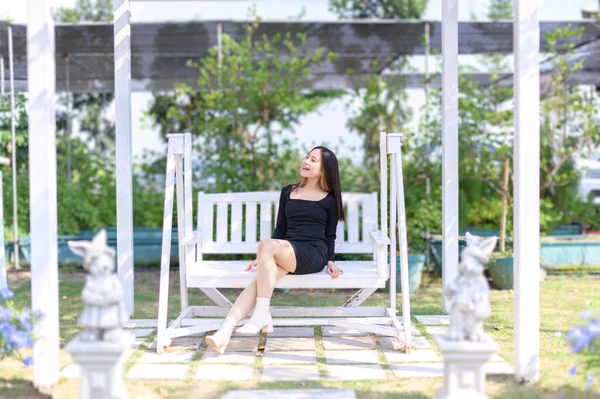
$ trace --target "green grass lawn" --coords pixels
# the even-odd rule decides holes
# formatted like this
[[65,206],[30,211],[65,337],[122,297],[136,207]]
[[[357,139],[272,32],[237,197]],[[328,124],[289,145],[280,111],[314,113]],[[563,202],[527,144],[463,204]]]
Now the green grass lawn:
[[[541,327],[540,331],[541,353],[541,375],[538,383],[519,385],[512,376],[490,377],[487,381],[487,390],[490,397],[507,398],[585,398],[600,397],[600,387],[594,387],[588,392],[581,391],[586,382],[583,373],[569,378],[568,371],[575,361],[564,343],[564,333],[578,321],[579,314],[591,304],[597,309],[600,305],[600,281],[586,278],[548,280],[541,284]],[[180,398],[186,397],[217,398],[230,389],[311,388],[337,387],[354,389],[360,398],[431,398],[441,386],[441,379],[399,379],[393,378],[383,381],[321,381],[261,383],[258,379],[244,382],[196,382],[190,378],[182,381],[125,381],[130,397],[149,398],[159,397]],[[500,355],[512,363],[514,350],[513,331],[513,291],[492,291],[491,297],[493,312],[485,324],[486,329],[500,345]],[[79,330],[76,321],[81,309],[80,295],[83,284],[83,274],[76,272],[60,274],[60,323],[61,346],[73,338]],[[32,373],[30,369],[23,369],[19,362],[6,359],[0,363],[0,397],[41,397],[31,386]],[[157,270],[136,271],[136,310],[134,318],[156,318],[159,274]],[[272,305],[341,305],[352,291],[318,291],[310,292],[303,290],[287,294],[275,293]],[[439,280],[426,280],[417,293],[411,295],[412,315],[441,314],[441,284]],[[9,273],[9,285],[14,290],[16,303],[24,307],[30,305],[30,280],[27,272]],[[78,382],[62,379],[54,389],[53,396],[59,398],[78,398]],[[171,272],[171,301],[169,305],[169,317],[174,318],[179,310],[178,271]],[[389,300],[389,293],[375,293],[364,305],[385,305]],[[193,306],[212,303],[197,290],[190,290],[190,302]],[[70,356],[61,350],[61,368],[70,362]],[[235,298],[238,290],[226,290],[225,294],[231,299]],[[398,309],[401,309],[401,296],[397,295]],[[560,338],[554,336],[557,331],[563,333]]]

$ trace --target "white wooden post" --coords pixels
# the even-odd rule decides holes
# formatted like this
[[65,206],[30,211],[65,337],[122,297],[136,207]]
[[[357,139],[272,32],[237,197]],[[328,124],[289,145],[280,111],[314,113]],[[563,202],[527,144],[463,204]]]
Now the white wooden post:
[[31,242],[31,285],[32,309],[43,312],[44,317],[39,326],[33,352],[33,382],[36,387],[42,389],[49,388],[59,380],[59,316],[57,242],[57,198],[55,114],[55,58],[54,29],[50,0],[27,0],[27,51],[29,144],[30,214]]
[[443,216],[442,237],[443,244],[442,253],[443,258],[442,265],[442,275],[444,288],[454,280],[458,273],[458,214],[459,210],[458,203],[459,192],[458,159],[458,27],[458,19],[457,0],[442,0],[442,147],[443,151],[442,168],[442,191],[443,195],[442,212]]
[[115,84],[115,103],[116,119],[115,128],[116,142],[117,192],[117,253],[118,273],[123,285],[125,293],[125,301],[131,316],[134,312],[133,230],[132,157],[131,108],[131,55],[130,0],[114,0],[114,38]]
[[[402,134],[389,134],[388,139],[392,162],[392,179],[397,183],[391,186],[396,188],[391,192],[396,198],[392,198],[393,212],[397,212],[397,220],[393,213],[390,218],[397,223],[398,228],[400,253],[402,301],[402,314],[404,333],[404,339],[407,350],[411,346],[411,314],[410,303],[409,280],[408,253],[404,190],[401,149],[402,145]],[[397,289],[394,282],[394,296],[396,295]],[[396,223],[392,222],[391,227],[396,229]],[[394,267],[396,261],[394,256],[393,261]]]
[[[3,198],[3,175],[0,169],[0,290],[4,289],[8,287],[7,279],[6,266],[5,252],[4,231],[4,212],[3,207],[4,203]],[[9,164],[8,158],[0,157],[0,165],[4,166]]]
[[514,125],[515,129],[514,146],[514,168],[515,172],[514,185],[514,263],[515,321],[514,325],[515,347],[515,377],[522,382],[536,381],[539,377],[540,347],[539,335],[540,323],[539,309],[540,303],[539,270],[540,253],[539,242],[539,172],[540,168],[539,123],[539,47],[540,40],[539,23],[540,0],[515,0],[514,5],[515,16],[514,33],[514,96],[515,106]]
[[[192,137],[191,133],[184,133],[184,140],[183,161],[184,173],[184,227],[184,237],[192,237],[193,225],[193,197],[192,185],[193,175],[191,153],[192,155]],[[195,246],[193,243],[185,245],[185,250],[184,265],[180,264],[180,286],[181,304],[182,312],[188,305],[187,269],[188,265],[194,264]]]

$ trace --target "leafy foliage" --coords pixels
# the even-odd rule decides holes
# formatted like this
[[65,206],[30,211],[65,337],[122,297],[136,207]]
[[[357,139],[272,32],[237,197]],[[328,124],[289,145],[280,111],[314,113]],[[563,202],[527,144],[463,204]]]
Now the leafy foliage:
[[321,49],[311,51],[305,47],[306,37],[299,33],[295,38],[289,33],[257,37],[258,22],[247,26],[244,38],[237,42],[227,35],[223,35],[221,57],[216,47],[211,49],[206,57],[197,62],[190,61],[189,66],[199,69],[198,90],[183,84],[177,86],[174,93],[156,94],[148,114],[163,134],[178,131],[191,132],[198,137],[197,145],[202,165],[203,175],[208,177],[206,190],[223,192],[265,190],[274,189],[297,179],[298,156],[296,146],[288,134],[299,122],[301,117],[316,110],[330,99],[340,96],[342,92],[317,90],[309,91],[302,89],[302,82],[309,76],[311,67],[327,59],[334,59],[336,55]]
[[427,0],[329,0],[330,10],[334,12],[341,18],[364,19],[384,18],[385,19],[420,19],[427,7]]

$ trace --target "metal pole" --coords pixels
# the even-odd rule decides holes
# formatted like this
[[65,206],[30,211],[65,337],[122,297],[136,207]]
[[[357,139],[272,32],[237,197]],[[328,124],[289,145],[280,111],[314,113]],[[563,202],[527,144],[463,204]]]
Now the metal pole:
[[16,120],[14,94],[14,62],[12,32],[12,26],[8,26],[9,58],[9,67],[11,114],[11,137],[12,167],[12,189],[13,211],[13,233],[14,265],[16,269],[20,269],[19,248],[18,218],[17,197],[17,170],[16,153],[17,149],[16,144],[16,137],[15,128]]

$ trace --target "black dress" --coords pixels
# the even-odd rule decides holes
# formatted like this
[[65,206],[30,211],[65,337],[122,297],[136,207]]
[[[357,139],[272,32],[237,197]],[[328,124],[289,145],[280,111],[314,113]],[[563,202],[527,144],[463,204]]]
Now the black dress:
[[288,240],[294,249],[296,260],[296,271],[292,274],[310,274],[322,271],[329,260],[334,261],[334,253],[337,223],[338,222],[335,197],[332,193],[328,193],[325,198],[318,201],[289,198],[293,186],[289,185],[281,191],[279,207],[276,225],[272,238]]

